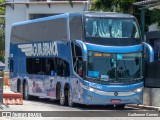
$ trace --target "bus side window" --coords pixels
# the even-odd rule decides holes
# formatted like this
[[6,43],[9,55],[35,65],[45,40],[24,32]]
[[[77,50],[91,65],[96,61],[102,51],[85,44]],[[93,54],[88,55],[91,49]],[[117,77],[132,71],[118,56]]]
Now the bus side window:
[[42,64],[42,58],[35,58],[34,61],[34,74],[40,75],[44,75],[44,71],[42,70],[42,66],[43,62]]
[[50,64],[49,62],[50,68],[49,73],[50,71],[49,75],[54,76],[56,71],[55,70],[55,58],[50,58]]
[[82,77],[83,76],[82,65],[82,57],[81,60],[79,60],[77,65],[78,69],[77,74],[78,72],[78,75]]
[[57,74],[58,76],[67,77],[70,75],[69,63],[66,61],[60,58],[57,58]]
[[26,63],[27,69],[27,73],[30,74],[45,75],[49,75],[54,76],[55,74],[56,72],[58,76],[64,76],[66,77],[70,75],[69,63],[68,65],[67,61],[64,60],[59,58],[27,58]]
[[28,74],[34,74],[34,58],[27,58],[26,61],[26,70]]

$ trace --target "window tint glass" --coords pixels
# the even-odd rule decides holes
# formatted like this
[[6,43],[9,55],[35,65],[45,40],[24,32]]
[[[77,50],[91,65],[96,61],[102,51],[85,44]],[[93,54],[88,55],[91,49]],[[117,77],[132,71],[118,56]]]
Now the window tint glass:
[[80,17],[70,17],[70,36],[71,40],[82,40],[82,18]]
[[15,44],[30,43],[32,40],[32,42],[36,42],[55,41],[60,40],[66,43],[68,41],[67,36],[67,24],[66,19],[62,18],[60,18],[60,19],[44,21],[40,22],[36,22],[20,25],[19,25],[12,27],[11,34],[11,42]]
[[113,19],[105,18],[86,18],[85,21],[85,27],[86,33],[86,37],[92,37],[109,38],[140,38],[138,27],[135,21],[131,19],[115,19],[111,18]]
[[64,60],[60,58],[27,58],[26,62],[27,64],[26,63],[27,69],[27,73],[30,74],[45,75],[53,75],[54,77],[55,73],[59,76],[63,76],[66,77],[70,75],[69,64]]

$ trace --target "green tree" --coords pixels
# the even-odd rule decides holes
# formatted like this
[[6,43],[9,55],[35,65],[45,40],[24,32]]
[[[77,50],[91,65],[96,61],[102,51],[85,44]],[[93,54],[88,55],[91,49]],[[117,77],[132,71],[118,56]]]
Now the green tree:
[[93,10],[100,11],[116,12],[124,12],[129,13],[133,11],[133,3],[137,1],[135,0],[92,0],[91,6],[92,4],[91,11]]
[[[4,15],[5,13],[5,7],[0,7],[0,15]],[[0,0],[0,4],[1,4],[5,3],[5,0]]]
[[[0,61],[3,61],[4,63],[4,58],[5,44],[5,29],[4,31],[5,25],[5,20],[4,16],[5,12],[5,7],[0,7]],[[4,0],[0,0],[0,4],[4,3],[6,1]]]
[[160,27],[160,9],[154,9],[152,10],[146,10],[146,14],[145,12],[146,16],[146,23],[147,25],[151,25],[152,23],[156,23],[157,22]]
[[[140,9],[136,6],[133,5],[133,3],[138,2],[143,0],[92,0],[91,6],[91,11],[99,11],[116,12],[120,12],[134,14],[137,18],[140,23]],[[160,27],[160,9],[152,9],[154,10],[145,9],[145,25],[146,31],[148,30],[148,26],[156,22],[158,22],[158,23]]]

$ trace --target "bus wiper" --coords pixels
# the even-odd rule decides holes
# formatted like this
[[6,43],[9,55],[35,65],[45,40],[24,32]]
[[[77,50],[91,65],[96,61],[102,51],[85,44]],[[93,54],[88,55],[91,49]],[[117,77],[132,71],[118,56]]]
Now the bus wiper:
[[140,82],[143,77],[139,77],[141,78],[131,78],[128,80],[127,81],[127,82],[136,81]]
[[136,80],[139,82],[142,81],[140,80],[144,78],[142,77],[137,78],[133,79]]

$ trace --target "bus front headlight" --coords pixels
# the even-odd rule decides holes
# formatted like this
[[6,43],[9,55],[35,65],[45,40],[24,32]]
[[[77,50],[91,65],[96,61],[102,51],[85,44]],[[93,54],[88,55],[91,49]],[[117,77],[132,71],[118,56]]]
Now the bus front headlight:
[[138,93],[143,91],[143,87],[139,88],[138,88],[133,91],[133,92]]

